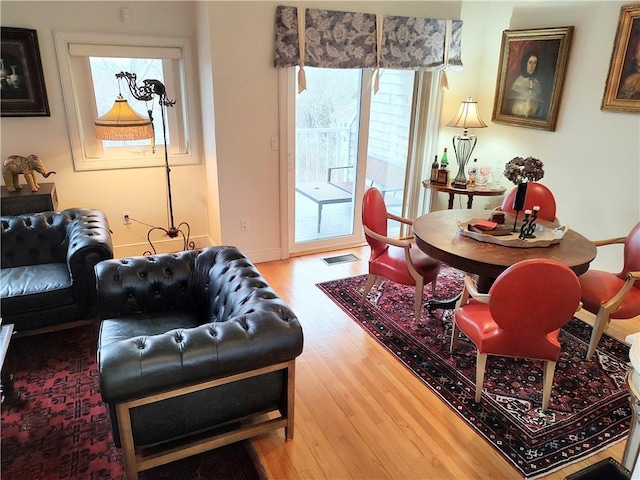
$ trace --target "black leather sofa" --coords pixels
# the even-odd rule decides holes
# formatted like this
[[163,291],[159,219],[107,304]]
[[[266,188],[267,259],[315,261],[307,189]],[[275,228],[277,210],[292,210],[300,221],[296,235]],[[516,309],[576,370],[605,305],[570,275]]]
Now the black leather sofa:
[[[303,350],[303,333],[297,318],[287,305],[279,298],[252,263],[235,247],[210,247],[205,249],[104,261],[96,266],[99,315],[102,319],[98,348],[99,378],[102,397],[109,409],[116,444],[121,447],[128,479],[137,478],[137,472],[209,449],[284,427],[286,440],[293,437],[295,359]],[[169,454],[157,453],[150,461],[135,450],[181,438],[183,444]]]
[[58,212],[45,212],[1,217],[0,305],[3,324],[14,323],[14,332],[31,333],[71,326],[80,321],[96,319],[95,266],[100,261],[113,258],[112,240],[106,216],[99,210],[80,208],[73,208]]

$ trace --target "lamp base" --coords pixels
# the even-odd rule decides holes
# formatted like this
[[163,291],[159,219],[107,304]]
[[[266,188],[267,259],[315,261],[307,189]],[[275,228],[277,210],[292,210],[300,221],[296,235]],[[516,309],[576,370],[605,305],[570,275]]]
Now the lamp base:
[[[150,244],[152,251],[148,250],[143,253],[145,256],[158,254],[151,238],[151,233],[157,230],[164,232],[167,237],[171,238],[175,238],[182,235],[183,243],[183,251],[195,249],[195,243],[190,240],[190,225],[186,222],[182,222],[176,227],[172,225],[168,228],[158,227],[153,227],[148,231],[147,236],[148,243]],[[186,230],[186,234],[182,229],[184,226]]]
[[466,181],[462,181],[454,180],[451,185],[452,185],[453,188],[464,189],[468,188],[467,187],[467,183]]

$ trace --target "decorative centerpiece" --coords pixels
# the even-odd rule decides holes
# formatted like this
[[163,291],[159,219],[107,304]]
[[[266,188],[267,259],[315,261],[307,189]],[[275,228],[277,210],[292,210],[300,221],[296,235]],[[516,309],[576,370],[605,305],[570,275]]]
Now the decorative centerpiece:
[[515,184],[518,185],[532,181],[538,181],[544,177],[543,161],[532,157],[523,158],[521,157],[515,157],[506,164],[504,172],[505,177]]
[[504,174],[506,178],[512,182],[517,186],[517,190],[513,206],[513,208],[516,213],[516,217],[513,228],[513,232],[516,232],[516,225],[519,212],[523,210],[524,206],[528,182],[538,181],[544,177],[543,161],[532,157],[523,158],[521,157],[515,157],[508,162],[505,166]]

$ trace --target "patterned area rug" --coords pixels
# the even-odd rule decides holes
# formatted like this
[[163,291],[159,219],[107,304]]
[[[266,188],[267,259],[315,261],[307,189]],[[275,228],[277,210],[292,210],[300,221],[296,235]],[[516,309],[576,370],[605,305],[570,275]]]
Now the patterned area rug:
[[[508,460],[523,477],[530,479],[546,474],[587,457],[625,438],[629,429],[631,412],[624,380],[629,360],[629,346],[604,334],[596,352],[590,361],[584,361],[592,327],[577,319],[571,320],[561,332],[562,355],[557,364],[549,409],[542,412],[542,362],[492,356],[488,358],[481,403],[474,402],[476,353],[474,345],[462,334],[453,354],[449,354],[453,311],[437,310],[430,315],[424,307],[419,323],[413,320],[413,287],[405,287],[392,282],[384,282],[379,290],[372,290],[366,303],[361,302],[361,293],[366,282],[366,275],[321,283],[317,285],[352,318],[422,381],[472,428]],[[435,298],[446,299],[461,291],[463,273],[448,267],[440,271]],[[425,298],[432,298],[429,285],[425,290]]]
[[[97,326],[88,326],[42,335],[12,339],[5,368],[14,373],[15,386],[25,401],[20,406],[2,407],[1,449],[2,453],[2,478],[18,480],[112,480],[124,478],[121,451],[114,446],[106,407],[102,402],[99,394],[96,358]],[[142,480],[266,480],[266,475],[250,442],[241,442],[142,472],[138,478]]]

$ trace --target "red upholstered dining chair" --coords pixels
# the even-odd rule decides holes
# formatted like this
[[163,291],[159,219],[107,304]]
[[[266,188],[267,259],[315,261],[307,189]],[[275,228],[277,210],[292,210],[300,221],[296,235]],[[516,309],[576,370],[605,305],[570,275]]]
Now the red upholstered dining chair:
[[420,318],[420,313],[423,301],[423,288],[426,283],[431,283],[432,291],[435,292],[436,281],[441,264],[424,253],[409,239],[398,239],[387,236],[387,221],[391,219],[412,226],[413,221],[387,212],[384,200],[380,191],[375,188],[370,188],[365,192],[362,210],[362,218],[366,240],[371,248],[368,279],[363,294],[363,302],[372,287],[384,278],[405,285],[415,286],[415,303],[414,314],[417,322]]
[[[527,192],[525,198],[524,209],[532,210],[533,206],[540,206],[539,218],[545,220],[552,222],[556,220],[556,202],[553,193],[544,185],[537,182],[529,182],[527,185]],[[506,212],[515,213],[513,206],[517,190],[516,186],[504,198],[502,204],[498,209]]]
[[475,402],[480,402],[486,364],[488,355],[494,355],[542,360],[545,364],[543,388],[542,410],[548,409],[555,367],[561,351],[559,340],[560,328],[570,321],[580,305],[580,285],[576,274],[565,265],[554,260],[542,259],[530,259],[516,263],[503,272],[496,280],[487,294],[479,294],[471,276],[465,277],[465,290],[462,301],[471,296],[470,300],[455,311],[450,351],[454,351],[460,330],[474,343],[477,349],[476,382]]
[[586,359],[590,359],[595,350],[606,327],[611,319],[620,320],[633,318],[640,315],[640,221],[626,237],[598,241],[594,242],[596,247],[624,243],[623,269],[618,273],[613,273],[597,270],[589,270],[578,278],[581,284],[583,309],[596,315]]

